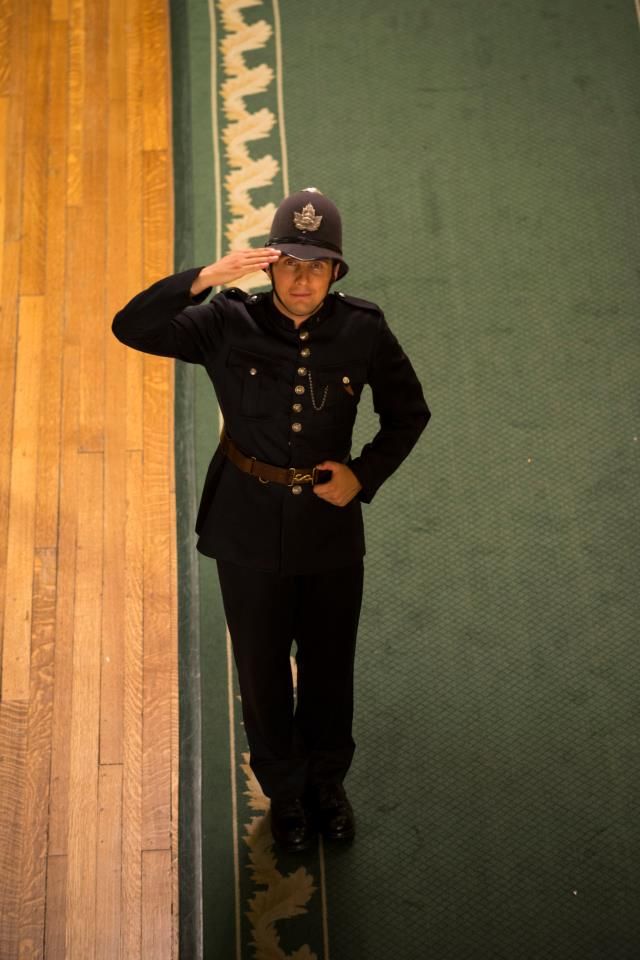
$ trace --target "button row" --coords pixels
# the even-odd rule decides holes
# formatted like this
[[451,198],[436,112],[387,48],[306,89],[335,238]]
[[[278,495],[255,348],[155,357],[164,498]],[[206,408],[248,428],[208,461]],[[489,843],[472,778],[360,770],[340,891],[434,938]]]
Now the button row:
[[[296,433],[300,433],[304,427],[299,421],[294,421],[291,425],[292,432]],[[301,384],[294,385],[294,393],[300,397],[305,394],[305,386]],[[303,358],[308,358],[311,354],[311,350],[307,347],[302,347],[299,354]],[[292,411],[299,414],[303,409],[303,405],[298,402],[292,403]],[[307,369],[304,365],[297,368],[297,375],[304,378],[307,374]],[[306,341],[309,337],[309,333],[306,329],[299,332],[299,340]],[[294,485],[291,489],[292,494],[299,495],[302,491],[301,485]]]

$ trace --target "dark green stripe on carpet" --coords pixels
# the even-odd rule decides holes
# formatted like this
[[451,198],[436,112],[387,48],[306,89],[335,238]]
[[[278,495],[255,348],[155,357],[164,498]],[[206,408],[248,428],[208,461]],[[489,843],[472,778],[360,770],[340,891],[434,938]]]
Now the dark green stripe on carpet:
[[[442,0],[305,4],[280,3],[290,189],[315,185],[334,198],[344,213],[346,254],[352,269],[342,289],[379,302],[424,381],[434,420],[413,455],[366,509],[368,558],[357,676],[356,760],[348,782],[359,820],[359,838],[350,851],[326,851],[328,952],[322,937],[321,896],[311,895],[307,914],[276,924],[282,943],[267,956],[288,957],[305,944],[317,958],[435,960],[633,960],[640,955],[638,637],[639,436],[638,229],[640,122],[638,35],[633,2]],[[199,630],[202,659],[204,937],[207,957],[236,957],[225,627],[211,563],[194,562],[187,522],[217,431],[217,413],[206,377],[181,371],[177,418],[180,549],[182,663],[187,663]],[[204,0],[173,3],[178,266],[213,257],[215,235],[208,13]],[[255,957],[247,911],[258,889],[247,870],[248,847],[240,839],[241,957]],[[235,700],[239,837],[250,817]],[[196,724],[194,658],[182,674],[183,722]],[[183,763],[181,790],[184,829],[198,783]],[[275,21],[271,3],[240,8],[247,23]],[[252,158],[279,153],[275,132],[248,145]],[[365,408],[354,450],[376,429],[372,411]],[[256,204],[278,199],[278,178],[252,195]],[[275,60],[272,42],[246,56],[251,65]],[[246,106],[275,109],[274,86]],[[316,856],[302,864],[317,887],[320,867]],[[195,893],[183,861],[183,891]],[[190,757],[189,729],[185,726],[182,757]],[[283,876],[297,865],[277,862]]]

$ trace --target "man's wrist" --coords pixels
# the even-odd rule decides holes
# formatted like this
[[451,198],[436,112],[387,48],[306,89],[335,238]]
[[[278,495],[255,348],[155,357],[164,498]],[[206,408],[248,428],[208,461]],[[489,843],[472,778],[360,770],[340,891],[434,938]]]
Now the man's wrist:
[[215,280],[212,280],[205,272],[207,268],[202,268],[192,283],[190,290],[190,295],[193,297],[197,297],[205,291],[211,288],[215,285]]

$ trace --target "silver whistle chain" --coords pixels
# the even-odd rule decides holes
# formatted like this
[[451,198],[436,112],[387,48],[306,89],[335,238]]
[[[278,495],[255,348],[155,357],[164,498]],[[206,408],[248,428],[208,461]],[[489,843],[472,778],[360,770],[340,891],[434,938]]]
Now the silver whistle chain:
[[316,403],[316,399],[311,373],[312,372],[308,371],[308,379],[309,383],[311,400],[313,408],[317,411],[321,411],[325,404],[327,396],[328,390],[328,383],[324,388],[322,399],[319,405]]

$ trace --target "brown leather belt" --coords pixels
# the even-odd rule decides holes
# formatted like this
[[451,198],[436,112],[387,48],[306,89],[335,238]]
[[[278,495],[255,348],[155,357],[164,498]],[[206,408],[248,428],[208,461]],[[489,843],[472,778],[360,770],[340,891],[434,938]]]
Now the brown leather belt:
[[273,482],[286,485],[290,487],[299,484],[313,484],[317,482],[317,476],[318,472],[316,467],[302,468],[291,467],[287,468],[274,466],[260,461],[253,457],[248,457],[239,450],[223,428],[220,439],[220,445],[223,452],[234,465],[244,472],[254,476],[262,483]]

